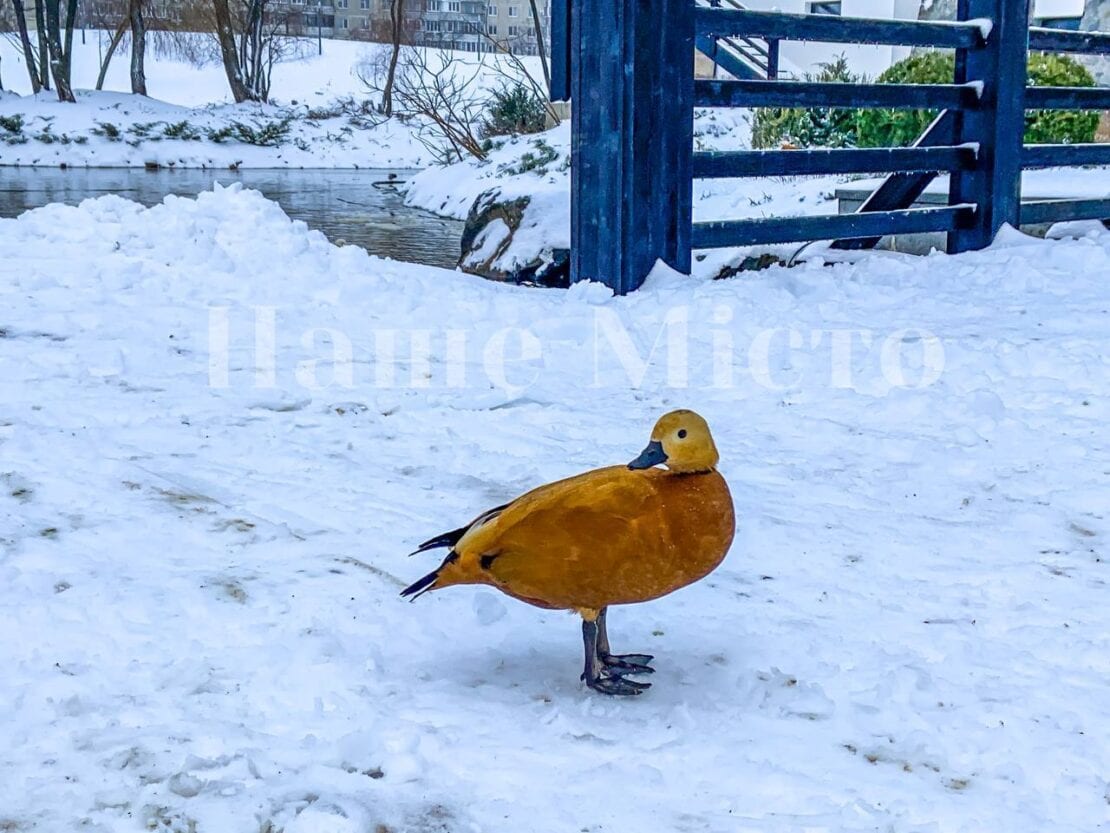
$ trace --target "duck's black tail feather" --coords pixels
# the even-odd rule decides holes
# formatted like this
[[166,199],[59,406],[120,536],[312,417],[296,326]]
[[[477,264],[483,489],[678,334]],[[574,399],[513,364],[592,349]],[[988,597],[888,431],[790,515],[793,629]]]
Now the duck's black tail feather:
[[412,601],[432,589],[438,577],[439,568],[424,576],[403,590],[400,595],[404,598],[408,598]]
[[404,598],[408,598],[413,601],[420,596],[434,588],[439,576],[439,572],[447,565],[458,559],[458,555],[453,549],[436,570],[432,571],[401,591],[400,595]]
[[422,543],[409,555],[413,555],[437,548],[454,547],[469,530],[477,525],[487,522],[495,517],[510,504],[504,504],[488,510],[463,527],[438,535]]
[[445,547],[453,547],[463,536],[470,527],[469,523],[468,525],[455,530],[438,535],[424,542],[415,550],[409,555],[415,555],[430,550]]

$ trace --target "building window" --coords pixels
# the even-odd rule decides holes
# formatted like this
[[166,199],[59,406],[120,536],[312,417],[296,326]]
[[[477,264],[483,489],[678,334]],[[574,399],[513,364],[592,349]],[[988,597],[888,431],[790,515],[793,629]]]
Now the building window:
[[348,29],[348,18],[339,18],[341,29]]
[[360,0],[360,9],[369,10],[370,6],[370,0]]
[[841,16],[841,0],[810,0],[807,4],[807,12],[811,14],[822,15]]
[[497,36],[497,28],[496,24],[489,24],[487,27],[487,34],[493,36]]
[[348,8],[349,0],[336,0],[336,5],[340,8],[344,8],[344,9]]
[[514,18],[518,16],[518,7],[514,6],[508,6],[508,15],[510,18]]
[[487,16],[496,17],[498,13],[496,5],[487,5]]
[[451,0],[448,3],[448,10],[452,12],[460,12],[460,0]]

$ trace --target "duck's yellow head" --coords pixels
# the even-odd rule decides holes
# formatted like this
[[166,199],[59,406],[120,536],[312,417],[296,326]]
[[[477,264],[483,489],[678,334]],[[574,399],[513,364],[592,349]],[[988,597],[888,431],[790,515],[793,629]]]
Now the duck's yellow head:
[[701,416],[692,411],[683,409],[670,412],[661,417],[655,425],[648,445],[638,457],[627,465],[631,469],[644,469],[664,463],[670,471],[677,473],[688,473],[710,471],[715,468],[719,460],[719,455],[707,423]]

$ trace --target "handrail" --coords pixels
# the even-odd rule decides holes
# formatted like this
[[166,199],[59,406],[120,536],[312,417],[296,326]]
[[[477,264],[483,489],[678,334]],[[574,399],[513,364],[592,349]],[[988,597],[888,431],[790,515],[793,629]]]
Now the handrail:
[[825,82],[779,81],[740,81],[700,80],[694,84],[694,106],[750,107],[754,106],[777,107],[881,108],[902,109],[943,109],[970,110],[979,107],[979,87],[975,84],[864,84]]
[[1065,30],[1039,27],[1029,27],[1029,49],[1036,51],[1059,52],[1070,52],[1088,54],[1110,54],[1110,33]]
[[702,152],[693,154],[693,178],[710,178],[809,175],[925,171],[947,171],[972,169],[976,160],[976,149],[973,145],[949,147],[809,149],[800,152],[771,150],[726,152]]
[[989,22],[907,21],[759,11],[745,9],[725,10],[698,6],[694,9],[696,33],[702,35],[719,36],[742,35],[781,40],[941,47],[948,48],[979,48],[984,44],[989,33]]

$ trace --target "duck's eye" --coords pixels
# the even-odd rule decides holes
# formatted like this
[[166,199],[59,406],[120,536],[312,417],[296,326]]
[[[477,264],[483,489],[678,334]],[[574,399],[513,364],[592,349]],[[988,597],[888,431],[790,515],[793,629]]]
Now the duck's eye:
[[687,431],[684,429],[680,429],[677,433],[678,438],[680,439],[684,439],[687,435]]

